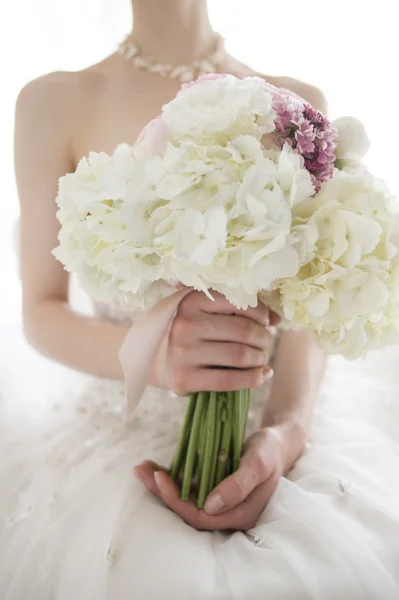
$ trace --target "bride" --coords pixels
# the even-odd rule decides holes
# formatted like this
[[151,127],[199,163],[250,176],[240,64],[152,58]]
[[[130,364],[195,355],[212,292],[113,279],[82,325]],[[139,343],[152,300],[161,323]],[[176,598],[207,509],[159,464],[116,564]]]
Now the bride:
[[[201,75],[204,60],[212,70],[241,77],[258,74],[228,55],[210,26],[205,0],[132,0],[135,26],[119,52],[80,73],[53,73],[27,84],[19,96],[16,112],[16,171],[21,204],[21,274],[23,285],[24,330],[30,343],[42,354],[85,374],[83,390],[73,395],[64,393],[61,410],[54,412],[49,401],[37,404],[34,422],[22,425],[21,403],[6,417],[0,452],[6,459],[1,467],[0,594],[2,600],[62,600],[249,599],[397,599],[399,595],[399,454],[397,442],[390,432],[389,416],[373,424],[371,417],[380,392],[352,376],[337,385],[336,374],[328,375],[320,393],[326,362],[323,353],[302,332],[284,331],[273,341],[277,316],[260,307],[234,313],[221,295],[212,303],[200,293],[191,292],[181,304],[168,337],[164,340],[133,423],[123,426],[124,391],[118,353],[131,321],[128,315],[96,305],[94,317],[75,313],[68,303],[68,275],[50,254],[57,242],[56,197],[58,177],[74,170],[79,160],[93,150],[111,152],[121,141],[133,144],[142,129],[177,92],[183,80]],[[171,459],[185,407],[184,394],[203,389],[231,390],[255,387],[245,452],[240,468],[209,496],[202,512],[179,498],[176,487],[165,471]],[[325,101],[320,91],[295,79],[262,76],[268,84],[291,91],[325,112]],[[317,397],[321,409],[311,418]],[[357,402],[356,413],[347,410]]]

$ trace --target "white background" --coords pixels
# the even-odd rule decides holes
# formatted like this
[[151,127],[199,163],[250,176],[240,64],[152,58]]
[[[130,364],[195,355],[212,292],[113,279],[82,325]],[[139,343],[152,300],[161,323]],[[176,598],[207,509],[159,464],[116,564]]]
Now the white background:
[[[399,156],[397,135],[398,51],[395,1],[387,0],[366,4],[361,0],[309,0],[305,3],[289,0],[270,2],[266,0],[208,0],[214,28],[225,36],[228,49],[240,59],[263,73],[296,77],[321,87],[327,96],[332,117],[353,113],[365,123],[373,143],[367,163],[374,173],[384,178],[393,192],[398,193]],[[113,51],[131,25],[130,0],[13,0],[0,7],[0,64],[2,79],[0,98],[0,180],[1,184],[0,253],[1,284],[0,295],[0,320],[10,324],[20,322],[20,292],[13,246],[13,229],[18,216],[18,204],[14,182],[12,150],[14,106],[17,95],[22,86],[33,78],[54,70],[77,70],[97,61]]]

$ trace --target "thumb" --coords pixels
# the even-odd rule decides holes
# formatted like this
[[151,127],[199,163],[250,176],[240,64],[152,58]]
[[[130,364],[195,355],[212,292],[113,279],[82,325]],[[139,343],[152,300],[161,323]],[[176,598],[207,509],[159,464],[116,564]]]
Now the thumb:
[[216,515],[232,508],[243,502],[255,488],[261,484],[267,477],[266,468],[260,458],[254,452],[249,452],[243,456],[238,470],[223,481],[211,492],[206,501],[204,507],[205,512],[210,515]]

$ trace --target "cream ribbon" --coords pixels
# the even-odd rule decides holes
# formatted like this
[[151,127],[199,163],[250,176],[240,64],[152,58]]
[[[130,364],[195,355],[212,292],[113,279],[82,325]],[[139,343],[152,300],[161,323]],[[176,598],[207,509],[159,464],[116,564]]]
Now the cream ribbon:
[[160,345],[174,318],[180,303],[193,289],[185,287],[160,301],[150,309],[139,316],[130,329],[119,351],[119,357],[125,378],[127,398],[126,418],[127,423],[133,417],[147,384],[151,368],[155,361]]

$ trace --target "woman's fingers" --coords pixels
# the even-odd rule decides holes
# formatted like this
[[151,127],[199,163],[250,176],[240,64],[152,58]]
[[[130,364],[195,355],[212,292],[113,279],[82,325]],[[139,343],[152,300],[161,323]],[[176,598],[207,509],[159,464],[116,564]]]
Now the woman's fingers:
[[185,347],[193,344],[193,340],[201,339],[207,341],[211,341],[232,342],[244,344],[259,349],[266,349],[270,347],[272,336],[265,326],[260,324],[253,320],[243,316],[239,316],[197,313],[196,315],[181,315],[176,320],[171,331],[171,341]]
[[199,329],[200,338],[204,340],[211,341],[238,342],[259,349],[266,349],[270,347],[271,339],[271,335],[265,326],[245,316],[204,314],[204,319],[198,319],[197,325]]
[[242,503],[230,510],[215,516],[208,515],[205,511],[199,509],[190,501],[180,500],[179,491],[175,483],[164,471],[155,469],[149,465],[148,460],[145,467],[146,475],[144,484],[150,492],[155,485],[156,489],[155,495],[159,497],[172,511],[179,515],[191,526],[199,530],[246,530],[254,527],[259,517],[276,488],[278,483],[278,477],[273,475],[266,481],[256,488],[252,492]]
[[272,342],[272,337],[265,327],[246,317],[206,314],[198,314],[184,317],[180,316],[175,322],[169,336],[170,358],[170,386],[177,393],[181,395],[203,390],[228,391],[258,387],[271,377],[272,371],[267,365],[269,352]]
[[266,327],[269,322],[268,308],[261,303],[255,308],[244,311],[234,309],[221,294],[215,293],[214,303],[202,293],[192,292],[182,301],[168,337],[169,356],[168,367],[168,386],[181,395],[203,390],[227,391],[258,387],[271,377],[273,371],[267,365],[269,352],[272,342],[272,336]]
[[278,474],[273,474],[265,481],[260,485],[254,488],[250,495],[242,502],[228,511],[215,515],[208,515],[205,511],[201,511],[201,519],[202,529],[229,529],[246,531],[255,527],[258,520],[274,492],[277,486],[279,479]]
[[172,384],[174,392],[183,396],[200,391],[206,390],[221,391],[233,391],[239,389],[252,389],[258,387],[269,380],[273,375],[273,371],[269,366],[246,369],[203,368],[185,369],[179,369],[174,372]]
[[268,354],[267,350],[260,350],[247,345],[237,343],[225,342],[208,342],[200,341],[196,347],[190,347],[181,351],[185,353],[184,357],[188,364],[197,367],[212,367],[216,366],[240,369],[250,369],[266,366],[268,361]]
[[153,461],[148,460],[138,465],[133,469],[133,473],[138,480],[154,495],[160,497],[159,490],[155,482],[154,477],[154,472],[159,470],[166,471],[165,469]]
[[150,492],[162,499],[165,504],[172,510],[178,514],[191,525],[195,527],[200,521],[200,510],[190,501],[185,501],[180,499],[180,494],[178,488],[172,478],[155,464],[150,461],[147,461],[133,470],[137,477],[137,470],[140,469],[140,480]]
[[250,451],[242,457],[238,470],[228,477],[217,486],[207,498],[204,508],[205,512],[210,515],[216,515],[231,509],[245,501],[255,489],[268,479],[272,473],[263,459],[255,452]]
[[266,305],[260,302],[257,307],[250,307],[246,310],[238,309],[228,302],[222,294],[210,290],[214,300],[209,299],[203,292],[193,292],[186,297],[180,304],[179,310],[179,314],[183,314],[193,312],[202,311],[208,314],[240,315],[256,321],[261,325],[265,326],[269,326],[269,311]]
[[223,520],[223,522],[227,523],[236,524],[232,528],[246,531],[255,527],[260,516],[264,510],[276,489],[280,478],[276,471],[265,481],[253,490],[249,496],[240,504],[228,511],[210,518]]

